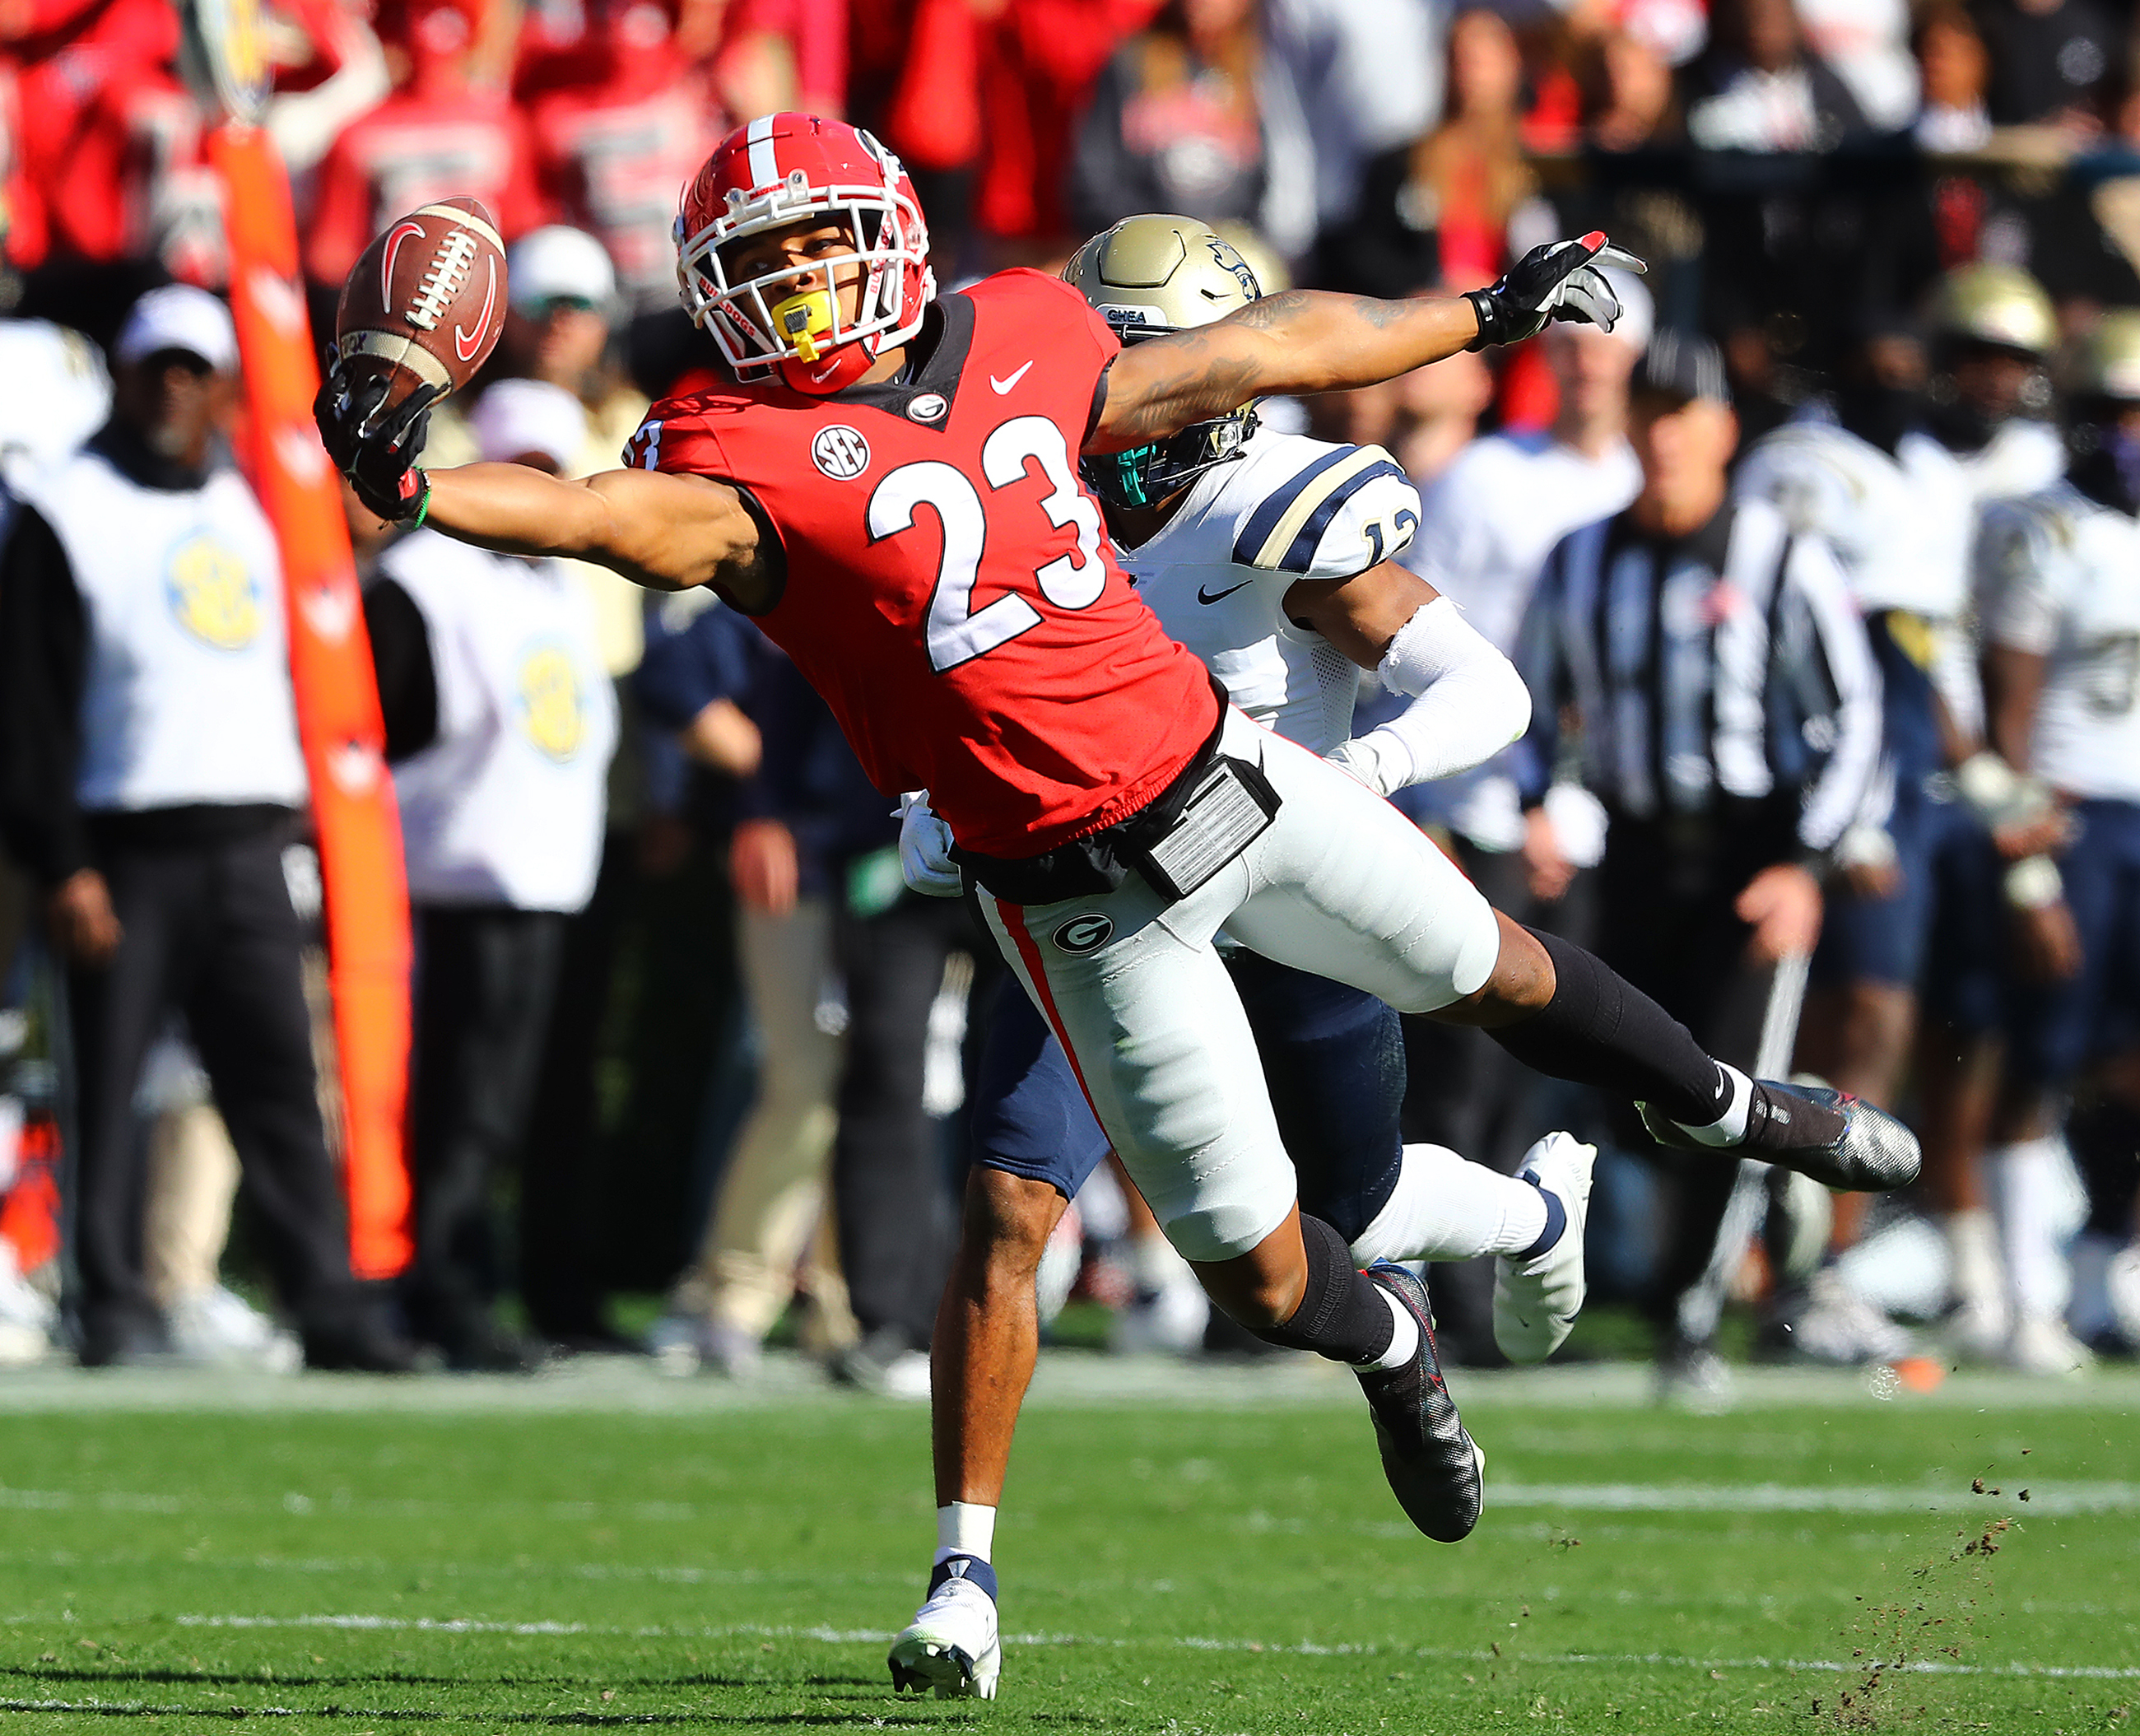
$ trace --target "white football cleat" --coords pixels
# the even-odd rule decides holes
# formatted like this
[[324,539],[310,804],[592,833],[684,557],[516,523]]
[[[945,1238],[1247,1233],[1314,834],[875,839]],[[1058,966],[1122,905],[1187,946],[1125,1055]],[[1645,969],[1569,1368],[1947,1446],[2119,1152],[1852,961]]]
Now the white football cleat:
[[1597,1148],[1558,1130],[1540,1140],[1527,1151],[1519,1175],[1548,1196],[1549,1217],[1554,1203],[1560,1206],[1564,1219],[1559,1236],[1548,1250],[1529,1259],[1508,1254],[1496,1257],[1492,1326],[1497,1346],[1512,1363],[1536,1363],[1549,1356],[1567,1339],[1585,1299],[1584,1232]]
[[2077,1340],[2058,1317],[2039,1312],[2024,1312],[2016,1317],[2005,1351],[2005,1365],[2019,1372],[2036,1376],[2073,1378],[2084,1375],[2094,1364],[2093,1354]]
[[201,1365],[246,1367],[277,1374],[295,1373],[303,1364],[303,1351],[297,1336],[220,1285],[184,1295],[174,1301],[166,1313],[172,1350],[179,1361]]
[[934,1691],[938,1699],[970,1696],[990,1700],[995,1697],[1001,1660],[995,1575],[989,1564],[968,1556],[952,1556],[935,1570],[930,1594],[910,1625],[894,1639],[887,1660],[895,1690]]
[[2137,1348],[2140,1348],[2140,1242],[2121,1248],[2111,1259],[2105,1279],[2113,1320],[2119,1334]]
[[1878,1362],[1891,1363],[1913,1354],[1917,1346],[1909,1333],[1851,1288],[1833,1268],[1825,1268],[1814,1274],[1808,1288],[1807,1305],[1791,1326],[1788,1343],[1797,1356],[1816,1362],[1846,1366]]
[[43,1292],[18,1273],[12,1243],[0,1236],[0,1367],[27,1366],[45,1360],[53,1353],[55,1336],[59,1326],[59,1311]]

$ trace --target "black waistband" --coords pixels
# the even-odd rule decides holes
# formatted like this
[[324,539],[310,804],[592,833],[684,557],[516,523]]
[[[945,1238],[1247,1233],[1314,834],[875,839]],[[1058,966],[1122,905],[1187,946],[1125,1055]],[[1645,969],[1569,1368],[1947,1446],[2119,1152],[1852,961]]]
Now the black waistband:
[[141,810],[85,811],[84,821],[94,854],[213,847],[288,833],[297,817],[292,809],[277,804],[196,804]]
[[1173,824],[1216,758],[1232,701],[1215,677],[1210,683],[1220,704],[1219,715],[1209,735],[1181,771],[1147,803],[1124,818],[1033,857],[999,858],[955,847],[952,855],[976,881],[999,899],[1014,905],[1036,905],[1117,890],[1132,870],[1129,854]]

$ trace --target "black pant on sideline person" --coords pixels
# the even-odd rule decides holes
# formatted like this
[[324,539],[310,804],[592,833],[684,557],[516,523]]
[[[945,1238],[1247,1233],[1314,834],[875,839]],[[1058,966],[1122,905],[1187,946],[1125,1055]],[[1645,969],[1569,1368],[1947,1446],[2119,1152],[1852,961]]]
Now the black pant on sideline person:
[[411,1325],[418,1337],[437,1345],[457,1369],[518,1370],[532,1366],[535,1352],[499,1329],[490,1310],[499,1278],[493,1226],[491,1184],[500,1167],[515,1160],[523,1137],[563,951],[565,919],[559,913],[483,906],[421,908],[417,914],[418,966],[410,1116],[415,1254],[405,1282]]
[[[1615,814],[1598,875],[1599,952],[1603,959],[1683,1022],[1710,1054],[1745,1071],[1753,1068],[1774,970],[1747,959],[1751,930],[1733,908],[1740,892],[1760,870],[1789,856],[1798,807],[1794,797],[1765,804],[1734,804],[1711,822],[1656,823]],[[1679,1299],[1702,1277],[1740,1165],[1719,1155],[1667,1151],[1648,1140],[1631,1111],[1622,1111],[1619,1128],[1628,1147],[1648,1154],[1667,1179],[1676,1199],[1648,1309],[1667,1339],[1676,1331]]]
[[[114,817],[91,821],[93,846],[123,937],[105,968],[73,967],[68,982],[77,1079],[76,1234],[84,1361],[95,1366],[162,1349],[164,1327],[143,1275],[139,1228],[143,1180],[134,1104],[145,1057],[174,1005],[184,1013],[243,1170],[245,1186],[280,1292],[298,1322],[313,1366],[391,1366],[402,1359],[361,1311],[351,1276],[344,1214],[321,1122],[309,1018],[302,981],[302,930],[291,904],[280,858],[287,828],[272,819],[233,835],[194,841],[142,836],[141,824]],[[226,831],[243,817],[233,810],[211,812]]]
[[848,1021],[832,1184],[842,1263],[862,1341],[849,1356],[881,1361],[927,1348],[955,1239],[956,1213],[940,1127],[924,1106],[930,1014],[953,952],[973,953],[979,942],[963,903],[906,895],[878,914],[861,918],[843,909],[836,922],[836,952],[846,983]]

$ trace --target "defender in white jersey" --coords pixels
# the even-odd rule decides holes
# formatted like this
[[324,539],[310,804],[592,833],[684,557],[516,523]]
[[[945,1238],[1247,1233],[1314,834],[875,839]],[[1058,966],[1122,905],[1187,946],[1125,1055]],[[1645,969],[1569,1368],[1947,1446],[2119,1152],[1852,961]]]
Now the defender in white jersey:
[[[1514,670],[1431,586],[1388,561],[1418,525],[1417,495],[1385,452],[1259,431],[1252,405],[1155,447],[1084,464],[1125,566],[1167,627],[1200,655],[1249,715],[1384,792],[1476,763],[1507,743],[1530,705]],[[1401,1145],[1401,1041],[1391,1009],[1360,992],[1279,966],[1241,947],[1230,959],[1305,1209],[1345,1237],[1356,1262],[1498,1254],[1495,1336],[1514,1361],[1539,1360],[1563,1340],[1582,1301],[1581,1238],[1592,1152],[1562,1134],[1539,1141],[1522,1179],[1503,1178],[1439,1147]],[[991,1539],[1011,1434],[1037,1349],[1033,1279],[1049,1232],[1107,1147],[1068,1061],[1028,1002],[1009,996],[996,1008],[976,1098],[964,1233],[932,1346],[940,1541],[926,1601],[891,1651],[896,1684],[993,1696],[1000,1663]],[[1585,953],[1496,918],[1502,959],[1526,961],[1520,987],[1489,986],[1435,1016],[1480,1026],[1540,1070],[1638,1095],[1668,1093],[1711,1144],[1755,1140],[1753,1103],[1784,1101],[1771,1084],[1740,1086],[1658,1008]],[[1222,240],[1189,218],[1133,218],[1085,247],[1066,272],[1127,337],[1210,321],[1256,296],[1253,277]],[[908,797],[901,848],[910,886],[945,896],[961,886],[948,836],[920,798]],[[1162,1221],[1240,1209],[1246,1179],[1220,1167],[1151,1202]],[[1413,703],[1381,728],[1352,736],[1351,700],[1362,666]],[[1832,1101],[1789,1096],[1788,1116],[1848,1128],[1828,1136],[1858,1151],[1875,1124]],[[1354,866],[1370,877],[1441,870],[1408,849]],[[1475,1506],[1454,1523],[1406,1505],[1428,1536],[1455,1542],[1476,1522]],[[1422,1287],[1403,1277],[1429,1345],[1431,1322]],[[1053,944],[1077,946],[1076,923],[1063,924]]]
[[2059,1103],[2073,1096],[2064,1141],[2088,1180],[2093,1234],[2121,1251],[2112,1263],[2113,1292],[2140,1301],[2140,1248],[2129,1245],[2140,1125],[2140,1070],[2133,1047],[2140,1011],[2140,310],[2108,313],[2085,343],[2074,374],[2069,435],[2074,454],[2064,480],[2035,495],[1994,507],[1986,517],[1978,567],[1990,748],[2043,812],[2034,854],[2008,839],[2005,889],[2018,942],[2006,993],[2007,1068],[1992,1127],[1991,1160],[2014,1321],[2011,1360],[2036,1372],[2069,1372],[2089,1360],[2065,1321],[2071,1285],[2049,1178],[2064,1161],[2056,1145]]
[[[2023,1177],[1986,1192],[1983,1142],[1998,1086],[2003,926],[1998,843],[2029,821],[2006,811],[2014,782],[1996,754],[1985,751],[1980,615],[1973,592],[1935,679],[1956,735],[1956,777],[1934,782],[1932,871],[1940,896],[1919,992],[1922,1023],[1912,1069],[1924,1130],[1927,1194],[1948,1241],[1952,1306],[1944,1326],[1951,1346],[1980,1360],[2028,1359],[2028,1338],[2015,1336],[1991,1199],[2019,1200],[2030,1191]],[[2030,274],[2013,266],[1977,262],[1948,272],[1934,291],[1929,318],[1933,365],[1930,429],[1960,463],[1972,497],[1972,551],[1993,503],[2043,492],[2062,477],[2068,455],[2058,426],[2050,363],[2062,341],[2051,298]],[[2046,1342],[2053,1367],[2068,1360],[2063,1343]]]

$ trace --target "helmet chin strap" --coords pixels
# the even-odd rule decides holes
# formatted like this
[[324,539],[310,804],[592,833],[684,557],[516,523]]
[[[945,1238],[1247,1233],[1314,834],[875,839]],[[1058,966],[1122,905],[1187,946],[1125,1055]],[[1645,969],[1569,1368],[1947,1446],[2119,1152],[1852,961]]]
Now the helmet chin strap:
[[832,395],[856,383],[875,361],[872,339],[852,340],[833,347],[822,349],[816,363],[805,363],[798,357],[783,359],[777,365],[782,379],[792,390],[809,395]]

